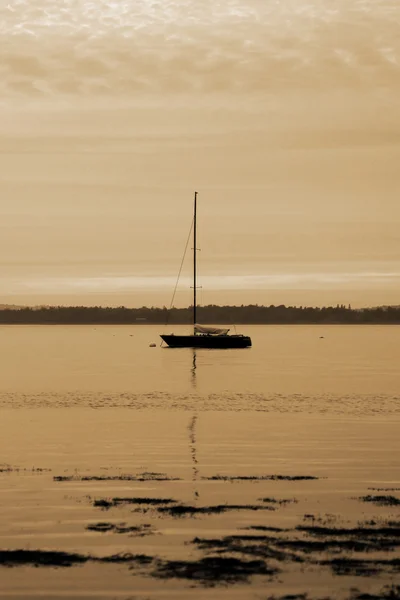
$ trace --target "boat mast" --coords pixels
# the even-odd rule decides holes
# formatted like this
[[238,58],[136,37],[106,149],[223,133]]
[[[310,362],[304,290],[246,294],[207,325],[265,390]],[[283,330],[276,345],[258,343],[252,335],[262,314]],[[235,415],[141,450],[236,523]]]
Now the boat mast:
[[193,261],[194,259],[193,268],[193,274],[194,278],[193,289],[193,327],[196,323],[196,313],[197,293],[196,295],[197,289],[197,258],[196,254],[197,250],[197,191],[195,191],[194,200],[194,218],[193,223],[194,227],[193,242],[194,246],[193,251]]

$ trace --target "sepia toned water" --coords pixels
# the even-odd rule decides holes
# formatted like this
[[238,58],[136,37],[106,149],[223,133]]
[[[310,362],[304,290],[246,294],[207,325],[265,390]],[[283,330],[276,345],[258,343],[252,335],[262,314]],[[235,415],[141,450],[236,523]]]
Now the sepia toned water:
[[[0,569],[0,597],[42,598],[209,598],[212,584],[212,597],[254,599],[309,593],[311,597],[349,598],[353,588],[376,593],[399,580],[396,564],[375,563],[375,576],[354,569],[342,574],[321,563],[339,558],[386,562],[398,557],[399,506],[363,501],[363,497],[376,494],[399,499],[399,437],[400,413],[398,355],[400,328],[377,326],[249,326],[237,328],[252,337],[254,347],[244,350],[216,351],[148,347],[158,342],[159,326],[139,326],[2,326],[0,332],[1,381],[0,398]],[[382,549],[362,549],[328,536],[326,549],[312,546],[316,534],[304,534],[295,528],[313,525],[338,528],[370,527],[387,527],[375,535],[375,545],[383,538]],[[83,565],[34,567],[46,551],[86,557]],[[242,560],[231,568],[231,579],[225,580],[220,563],[215,572],[201,562],[209,556]],[[237,573],[251,560],[260,560],[279,571],[265,576],[258,562],[253,573],[241,581]],[[231,535],[242,537],[239,544],[268,544],[264,549],[222,548]],[[165,500],[201,513],[170,514]],[[28,550],[24,558],[7,569],[12,550]],[[352,542],[371,543],[371,534],[349,534]],[[176,560],[189,562],[195,573],[178,571]],[[198,539],[215,540],[221,545],[203,550]],[[123,499],[108,508],[94,505],[97,500],[110,502],[113,498]],[[302,550],[292,546],[305,538],[312,545]],[[282,528],[280,533],[259,529]],[[148,563],[133,557],[146,555]]]
[[251,335],[254,347],[242,351],[232,350],[171,349],[161,346],[160,332],[190,333],[190,327],[149,325],[137,326],[89,326],[1,326],[0,353],[2,367],[1,396],[2,406],[28,408],[32,406],[85,407],[90,401],[94,407],[108,405],[135,408],[155,407],[169,409],[180,399],[177,408],[215,408],[219,410],[283,410],[288,407],[284,399],[290,397],[295,407],[313,411],[358,412],[366,415],[374,411],[394,412],[400,390],[400,375],[398,367],[398,350],[400,346],[400,328],[388,326],[315,325],[311,326],[236,326],[230,331]]

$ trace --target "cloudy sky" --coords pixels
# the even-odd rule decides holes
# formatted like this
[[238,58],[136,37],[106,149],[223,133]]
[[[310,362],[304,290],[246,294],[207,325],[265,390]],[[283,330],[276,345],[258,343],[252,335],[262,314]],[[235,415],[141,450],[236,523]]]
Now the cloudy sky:
[[[0,304],[125,304],[129,306],[169,304],[191,221],[193,191],[199,190],[200,302],[221,303],[351,304],[357,306],[400,303],[400,5],[398,0],[232,0],[218,1],[99,0],[12,0],[0,4]],[[186,263],[176,302],[183,305],[190,301],[190,261]]]

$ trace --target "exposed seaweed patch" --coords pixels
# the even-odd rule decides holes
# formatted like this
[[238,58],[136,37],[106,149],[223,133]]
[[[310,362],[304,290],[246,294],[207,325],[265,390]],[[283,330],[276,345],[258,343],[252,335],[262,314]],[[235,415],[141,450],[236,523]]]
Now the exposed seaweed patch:
[[[201,549],[221,553],[238,553],[283,561],[309,562],[318,563],[318,554],[325,553],[340,554],[346,552],[364,553],[382,551],[387,552],[400,547],[400,529],[391,527],[364,527],[348,528],[313,526],[298,526],[295,530],[258,526],[249,527],[245,530],[252,530],[254,534],[244,534],[227,536],[219,539],[196,538],[192,541]],[[372,569],[374,565],[363,562],[359,568]],[[335,567],[344,569],[347,563],[333,563]],[[303,534],[302,538],[295,535],[295,532]],[[304,537],[304,534],[312,538]],[[353,567],[359,564],[354,563]],[[287,534],[282,536],[282,532]],[[288,536],[289,531],[292,535]]]
[[372,487],[367,488],[372,491],[378,491],[383,492],[381,491],[389,492],[400,491],[400,487],[384,487],[380,488]]
[[86,529],[90,531],[94,531],[104,533],[112,531],[114,531],[117,526],[111,523],[101,522],[93,524],[86,525]]
[[133,481],[137,482],[156,481],[178,481],[182,479],[175,477],[168,477],[167,475],[160,473],[150,473],[146,472],[138,475],[123,474],[119,475],[75,475],[77,474],[66,476],[54,476],[52,480],[59,482],[84,481]]
[[249,476],[235,476],[215,475],[210,477],[203,477],[202,479],[214,481],[264,481],[268,480],[272,481],[276,480],[283,481],[296,481],[313,480],[317,480],[321,478],[314,476],[306,476],[300,475],[296,476],[282,475],[271,475]]
[[144,537],[148,535],[152,535],[154,531],[151,525],[147,524],[135,526],[128,526],[124,523],[116,524],[105,522],[98,522],[100,523],[89,524],[86,528],[87,530],[102,533],[128,534],[135,537]]
[[326,525],[334,523],[336,523],[340,520],[340,516],[333,514],[327,513],[323,515],[306,514],[303,516],[303,520],[308,522],[309,521],[313,522],[314,523],[319,523],[322,525]]
[[2,464],[4,465],[0,465],[0,473],[9,473],[17,471],[18,473],[19,469],[14,467],[13,467],[10,465]]
[[[308,594],[289,594],[291,595],[280,596],[282,597],[271,596],[265,599],[268,600],[309,600],[309,598]],[[323,599],[326,600],[330,600],[327,598]]]
[[91,560],[104,563],[128,563],[135,564],[144,565],[148,565],[154,562],[154,558],[144,554],[134,555],[130,553],[126,553],[122,554],[117,554],[109,556],[98,558],[92,557]]
[[340,552],[347,551],[358,552],[381,551],[390,551],[400,547],[400,528],[393,522],[387,521],[379,524],[373,523],[366,526],[361,524],[357,527],[347,527],[312,525],[300,525],[295,528],[295,531],[320,539],[316,540],[302,539],[292,539],[282,538],[277,540],[276,545],[304,552],[324,552],[328,551]]
[[102,499],[98,499],[94,501],[93,506],[106,510],[110,508],[114,505],[112,500]]
[[137,475],[136,478],[137,481],[177,481],[182,479],[178,477],[170,477],[163,473],[153,472],[147,472],[147,471]]
[[363,496],[358,498],[358,500],[365,502],[373,503],[380,506],[400,506],[400,500],[394,496],[388,495],[369,495]]
[[277,547],[281,547],[308,554],[312,553],[331,552],[339,553],[344,552],[367,552],[384,550],[385,551],[392,550],[400,545],[399,541],[394,538],[387,539],[383,538],[379,539],[345,539],[341,538],[337,539],[331,539],[314,540],[300,539],[286,539],[278,540],[274,543]]
[[266,531],[273,532],[285,532],[290,531],[289,529],[281,528],[280,527],[266,526],[257,525],[255,526],[249,526],[242,529],[245,530]]
[[155,506],[169,504],[177,502],[176,500],[169,498],[160,498],[138,497],[116,497],[109,500],[107,499],[98,499],[93,502],[93,506],[107,510],[113,507],[124,505],[138,505]]
[[331,568],[335,575],[346,576],[372,576],[387,572],[400,572],[400,559],[382,560],[375,560],[344,558],[336,558],[326,561],[320,561],[320,565],[332,567]]
[[[347,600],[400,600],[400,586],[393,585],[395,586],[385,586],[377,595],[368,593],[361,592],[358,590],[352,590],[351,596]],[[304,594],[292,594],[279,597],[273,596],[266,598],[266,600],[311,600],[311,597],[306,593]],[[319,600],[330,600],[328,596]]]
[[[231,542],[254,542],[263,543],[270,553],[271,547],[278,551],[285,551],[285,556],[277,557],[281,560],[283,559],[300,560],[299,552],[303,555],[325,552],[341,552],[345,551],[360,552],[365,552],[375,550],[386,550],[391,549],[399,545],[399,541],[395,539],[381,540],[333,539],[313,540],[294,538],[283,538],[264,535],[243,536],[236,535],[226,537],[219,541],[228,548],[231,547]],[[290,555],[286,554],[288,550],[292,553]]]
[[1,464],[0,467],[0,473],[40,473],[51,472],[51,469],[38,467],[24,468],[17,467],[6,464]]
[[342,528],[334,527],[308,526],[297,526],[296,530],[301,531],[314,536],[330,536],[339,537],[343,536],[350,537],[357,537],[359,536],[364,537],[393,536],[394,538],[398,538],[398,545],[400,545],[400,527],[393,526],[371,527]]
[[373,526],[371,527],[390,528],[400,528],[400,521],[393,520],[389,519],[382,519],[380,516],[379,518],[366,521],[359,522],[359,526],[362,527],[368,527]]
[[222,505],[218,505],[199,507],[187,505],[180,505],[160,507],[156,510],[160,513],[177,517],[190,516],[205,514],[211,515],[214,514],[219,514],[230,511],[236,511],[243,510],[256,511],[265,510],[274,511],[276,508],[266,505],[231,505],[226,504]]
[[148,564],[153,563],[154,558],[144,555],[134,555],[129,553],[123,554],[118,554],[102,557],[57,551],[31,550],[18,549],[16,550],[0,550],[0,566],[11,567],[23,566],[46,567],[70,567],[84,564],[90,561],[104,563],[113,563]]
[[10,567],[29,565],[37,567],[70,567],[74,565],[82,564],[88,561],[89,557],[81,554],[56,551],[28,550],[19,549],[15,550],[0,550],[0,565]]
[[221,538],[223,539],[203,538],[194,538],[192,543],[198,546],[199,549],[221,554],[225,553],[230,554],[235,553],[265,559],[271,559],[279,561],[285,561],[289,560],[297,562],[304,562],[301,557],[293,553],[289,553],[274,547],[277,538],[261,535],[234,535]]
[[258,499],[259,501],[267,503],[277,504],[282,505],[292,503],[297,503],[298,501],[297,499],[293,498],[285,498],[285,499],[269,497],[263,497]]
[[386,586],[377,594],[364,593],[357,591],[353,592],[349,600],[400,600],[400,586],[394,585],[392,586]]
[[256,560],[246,561],[234,558],[222,557],[207,557],[197,561],[165,561],[158,564],[157,568],[152,574],[153,576],[164,579],[169,579],[173,578],[190,580],[206,586],[213,586],[248,582],[249,578],[256,575],[271,576],[275,574],[277,570],[270,567],[262,560]]

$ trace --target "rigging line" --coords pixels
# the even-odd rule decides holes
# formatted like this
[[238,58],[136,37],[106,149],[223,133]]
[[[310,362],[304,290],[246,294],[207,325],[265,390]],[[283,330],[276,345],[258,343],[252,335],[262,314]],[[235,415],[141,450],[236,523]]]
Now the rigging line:
[[193,217],[190,229],[186,243],[183,255],[178,274],[173,294],[170,306],[168,311],[167,318],[165,325],[168,325],[170,314],[171,308],[172,310],[174,300],[179,282],[187,250],[191,237],[192,232],[194,223],[194,217]]

